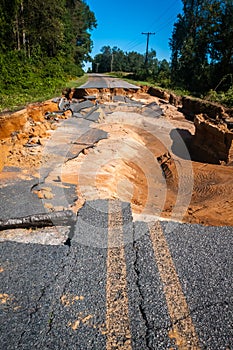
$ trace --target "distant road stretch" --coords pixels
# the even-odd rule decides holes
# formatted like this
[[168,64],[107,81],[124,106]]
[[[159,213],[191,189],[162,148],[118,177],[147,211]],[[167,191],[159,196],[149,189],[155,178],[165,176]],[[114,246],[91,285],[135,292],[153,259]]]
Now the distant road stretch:
[[79,87],[80,88],[88,89],[95,88],[114,88],[133,89],[137,90],[141,88],[140,87],[129,83],[117,78],[100,74],[90,74],[89,77],[88,82]]

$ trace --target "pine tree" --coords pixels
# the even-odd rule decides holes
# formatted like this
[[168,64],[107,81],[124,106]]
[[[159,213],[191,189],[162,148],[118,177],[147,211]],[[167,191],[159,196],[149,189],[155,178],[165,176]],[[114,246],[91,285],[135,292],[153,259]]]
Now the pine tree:
[[212,87],[216,76],[216,71],[218,71],[218,79],[228,72],[232,71],[232,40],[229,38],[232,37],[232,25],[233,21],[232,0],[183,0],[183,14],[179,15],[174,27],[170,44],[172,51],[172,77],[173,83],[190,90],[198,93],[206,91]]

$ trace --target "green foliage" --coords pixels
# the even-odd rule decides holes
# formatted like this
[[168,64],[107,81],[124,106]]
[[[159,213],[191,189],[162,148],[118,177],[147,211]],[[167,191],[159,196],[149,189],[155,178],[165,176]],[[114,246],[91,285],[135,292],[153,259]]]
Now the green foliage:
[[134,73],[143,68],[145,57],[137,52],[130,52],[128,53],[123,51],[116,47],[111,48],[110,46],[105,46],[100,49],[101,53],[97,54],[94,58],[92,62],[92,72],[99,72],[104,73],[114,71],[121,71]]
[[70,80],[70,77],[58,78],[54,78],[51,80],[47,79],[43,79],[36,75],[34,76],[32,72],[30,75],[30,80],[28,83],[28,89],[22,88],[21,90],[19,87],[11,90],[7,89],[6,91],[1,90],[0,97],[0,112],[7,110],[14,110],[24,106],[28,103],[33,102],[46,100],[58,95],[60,96],[62,90],[66,87],[76,87],[85,83],[87,79],[85,75],[80,78]]
[[105,46],[101,48],[101,53],[97,54],[94,58],[92,62],[92,71],[94,72],[105,73],[114,71],[115,72],[121,72],[123,71],[129,73],[128,77],[140,81],[146,81],[149,83],[154,83],[155,81],[165,87],[170,86],[170,68],[169,63],[165,60],[160,61],[156,58],[156,54],[155,50],[151,50],[148,54],[148,60],[146,65],[145,62],[145,56],[136,52],[125,52],[116,47]]
[[80,86],[84,84],[88,81],[88,76],[89,75],[85,74],[80,77],[75,79],[70,80],[67,82],[66,83],[66,87],[69,88],[74,88]]
[[83,75],[82,65],[84,60],[88,60],[92,45],[89,31],[93,29],[96,25],[96,20],[94,14],[84,0],[1,0],[0,15],[0,99],[1,109],[13,106],[19,104],[24,104],[42,96],[50,96],[63,87],[65,82],[72,77],[78,77]]
[[[233,35],[233,4],[232,0],[183,0],[183,14],[179,15],[175,24],[170,42],[170,46],[172,50],[171,76],[173,85],[188,89],[198,95],[214,88],[223,77],[228,74],[233,73],[233,43],[232,39]],[[224,92],[228,90],[230,86],[225,80]]]
[[233,106],[233,86],[232,86],[225,92],[217,92],[214,90],[210,90],[205,98],[206,99],[210,101],[219,103],[226,106],[227,107],[232,108]]

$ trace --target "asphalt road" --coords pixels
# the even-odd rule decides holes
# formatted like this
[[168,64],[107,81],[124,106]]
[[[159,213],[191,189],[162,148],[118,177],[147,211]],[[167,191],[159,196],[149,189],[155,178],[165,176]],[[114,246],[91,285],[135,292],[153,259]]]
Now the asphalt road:
[[[233,227],[206,227],[199,225],[182,224],[156,221],[146,222],[133,220],[130,204],[111,200],[87,201],[78,214],[76,224],[69,228],[69,233],[65,240],[48,245],[48,241],[41,245],[42,240],[33,243],[17,242],[7,238],[0,243],[0,309],[1,313],[0,340],[0,348],[6,350],[57,349],[61,350],[114,349],[154,350],[159,349],[193,349],[226,350],[233,349],[233,279],[232,275],[233,237]],[[88,132],[89,122],[78,120],[79,127],[73,131],[73,118],[53,140],[48,147],[50,156],[53,152],[58,158],[48,163],[41,171],[43,181],[56,164],[67,157],[67,150],[62,142],[62,136],[66,128],[71,141]],[[27,190],[26,182],[21,182],[18,187],[19,195],[24,204],[18,207],[18,213],[30,212],[34,213],[41,209],[31,192]],[[9,217],[15,205],[10,199],[17,190],[17,184],[0,187],[3,200],[0,209],[1,218]],[[32,235],[45,235],[45,230],[30,231]],[[68,190],[65,201],[71,200],[74,191]],[[35,180],[27,182],[30,189]],[[86,134],[89,141],[94,135]],[[29,202],[34,203],[30,208]]]
[[132,89],[137,90],[141,88],[137,86],[129,83],[120,79],[113,77],[101,74],[90,74],[89,77],[88,82],[79,87],[80,88],[86,88],[84,89],[91,88],[115,88]]
[[[51,246],[10,242],[1,242],[1,292],[0,296],[1,318],[1,349],[163,349],[232,349],[232,284],[232,228],[203,227],[198,225],[178,224],[171,231],[171,224],[166,222],[149,224],[142,222],[133,223],[129,204],[124,203],[101,201],[87,203],[79,213],[77,224],[72,230],[70,245]],[[118,232],[117,239],[114,232]]]

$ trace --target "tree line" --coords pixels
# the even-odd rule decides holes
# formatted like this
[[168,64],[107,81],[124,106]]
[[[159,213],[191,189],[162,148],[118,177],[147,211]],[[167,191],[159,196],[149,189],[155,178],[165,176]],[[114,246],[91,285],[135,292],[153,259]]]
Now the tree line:
[[95,16],[85,1],[79,0],[1,0],[0,13],[0,63],[1,69],[0,88],[0,92],[5,94],[17,91],[32,93],[35,88],[38,94],[38,88],[53,90],[56,85],[68,76],[79,76],[83,74],[82,65],[84,60],[90,59],[90,55],[92,44],[90,31],[97,25]]
[[156,56],[156,51],[152,49],[148,53],[148,58],[146,63],[145,60],[145,55],[139,53],[134,51],[129,52],[125,52],[117,47],[103,46],[100,51],[101,53],[95,56],[92,62],[92,72],[106,73],[107,72],[129,72],[128,76],[138,80],[160,81],[161,85],[166,86],[170,75],[170,67],[168,61],[164,59],[159,61]]
[[171,49],[171,60],[169,63],[165,60],[159,61],[156,57],[155,49],[150,51],[147,64],[145,66],[145,56],[136,52],[124,52],[116,47],[112,48],[105,46],[101,49],[101,53],[95,56],[93,60],[92,71],[97,72],[124,71],[133,73],[134,78],[147,80],[159,84],[164,87],[186,90],[197,96],[207,97],[233,107],[233,0],[182,0],[183,4],[183,8],[182,13],[178,15],[173,27],[169,44]]
[[232,86],[233,64],[233,0],[183,0],[183,13],[179,15],[174,27],[170,42],[170,46],[172,51],[171,64],[171,77],[173,84],[183,87],[193,92],[200,92],[204,93],[212,89],[226,91]]

